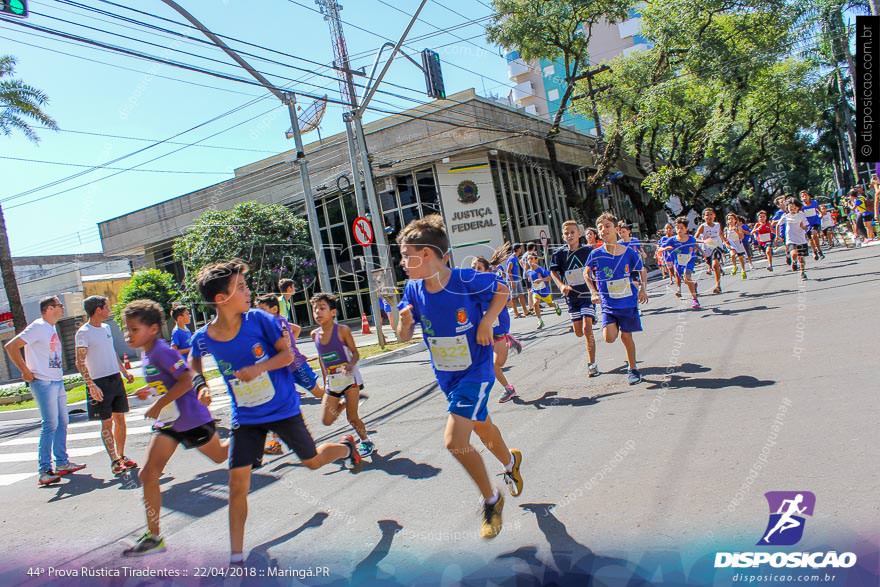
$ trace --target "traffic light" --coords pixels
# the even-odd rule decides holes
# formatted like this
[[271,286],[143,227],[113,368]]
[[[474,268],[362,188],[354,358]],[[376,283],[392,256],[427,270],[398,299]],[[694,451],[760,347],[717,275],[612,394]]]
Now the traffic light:
[[28,14],[27,0],[0,0],[0,15],[13,17],[26,18]]
[[438,53],[430,49],[424,49],[422,52],[422,62],[425,75],[428,96],[437,99],[445,99],[446,95],[441,68],[440,58]]

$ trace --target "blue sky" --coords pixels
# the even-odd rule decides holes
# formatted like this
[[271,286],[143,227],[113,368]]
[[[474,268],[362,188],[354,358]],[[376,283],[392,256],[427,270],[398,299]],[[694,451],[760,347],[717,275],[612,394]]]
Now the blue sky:
[[[234,168],[293,147],[283,136],[289,125],[284,107],[260,88],[121,55],[62,40],[0,20],[0,54],[12,54],[19,60],[15,76],[43,90],[51,98],[46,110],[65,132],[37,131],[42,141],[34,145],[20,135],[0,138],[0,200],[18,196],[3,202],[13,255],[39,255],[101,251],[95,223],[230,178]],[[333,61],[328,27],[311,0],[265,0],[245,2],[230,0],[177,0],[214,31],[324,64]],[[477,19],[460,28],[412,43],[412,49],[435,48],[441,55],[447,94],[474,87],[479,94],[493,93],[506,96],[511,86],[500,50],[484,41],[488,0],[447,0],[428,3],[409,38],[432,33]],[[56,0],[31,0],[28,22],[235,75],[244,75],[219,49],[156,32]],[[383,37],[397,39],[409,18],[389,4],[411,14],[419,3],[415,0],[342,0],[345,32],[354,67],[370,67]],[[247,58],[278,85],[297,79],[294,90],[339,98],[338,86],[328,68],[231,42],[233,46],[280,61],[283,65]],[[152,145],[147,141],[89,135],[85,132],[161,141],[263,96],[260,100],[171,140],[176,143],[199,143],[210,148],[165,143],[108,166],[123,169],[168,154],[142,167],[153,172],[128,171],[90,185],[78,186],[119,172],[105,169],[22,196],[18,194],[88,169],[3,159],[7,157],[92,166]],[[375,107],[397,111],[427,101],[422,73],[406,60],[396,60],[386,80],[411,89],[381,88],[413,99],[376,94]],[[199,37],[199,33],[95,0],[82,3]],[[125,4],[178,22],[182,19],[159,0],[141,0]],[[330,104],[320,131],[325,137],[342,130],[341,108]],[[174,49],[220,60],[223,64],[179,53]],[[305,137],[307,143],[318,138],[314,132]],[[104,29],[111,35],[78,25]],[[371,112],[367,120],[383,115]]]

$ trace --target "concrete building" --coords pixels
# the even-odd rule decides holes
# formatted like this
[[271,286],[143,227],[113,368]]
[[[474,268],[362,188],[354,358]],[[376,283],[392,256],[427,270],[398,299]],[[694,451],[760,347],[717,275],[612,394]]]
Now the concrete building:
[[[142,262],[142,257],[125,258],[109,257],[99,253],[13,257],[14,270],[27,321],[31,322],[40,316],[39,301],[48,296],[57,295],[64,305],[65,314],[57,326],[62,343],[65,373],[75,370],[75,358],[73,336],[79,327],[86,319],[82,305],[84,299],[91,295],[105,295],[113,305],[116,300],[115,294],[130,278],[133,266],[138,268]],[[0,288],[0,316],[6,319],[0,320],[0,344],[4,344],[15,335],[4,288]],[[0,383],[20,376],[4,352],[0,352]],[[111,319],[111,327],[114,331],[114,339],[119,353],[132,352],[125,344],[122,333]]]
[[[364,129],[374,169],[384,228],[390,243],[410,220],[434,213],[443,215],[452,241],[452,258],[457,265],[468,264],[473,255],[486,255],[506,240],[517,242],[539,240],[543,232],[554,242],[559,242],[562,222],[571,216],[559,180],[550,170],[542,137],[549,127],[549,122],[481,97],[472,90],[367,124]],[[171,244],[207,209],[227,209],[247,200],[283,204],[303,215],[304,208],[300,177],[292,150],[236,169],[234,178],[98,224],[105,255],[144,255],[147,263],[182,276],[182,269],[173,259]],[[340,294],[340,320],[353,319],[369,312],[367,269],[363,265],[363,250],[352,238],[352,222],[359,212],[353,191],[348,146],[343,132],[306,146],[322,239],[334,292]],[[566,128],[558,137],[558,155],[584,194],[584,171],[594,165],[594,138]],[[302,290],[295,297],[296,318],[303,324],[311,323],[310,310],[305,302],[312,292]],[[390,251],[400,283],[404,280],[396,245]],[[621,196],[613,184],[603,206],[615,205]],[[625,176],[636,177],[633,163],[624,161],[619,164]]]
[[[550,120],[555,116],[566,87],[564,64],[560,58],[554,61],[543,59],[527,62],[522,59],[517,51],[511,51],[506,55],[509,79],[516,84],[511,91],[510,98],[512,103],[529,113]],[[637,11],[631,10],[629,20],[613,25],[603,22],[593,26],[589,48],[590,68],[606,62],[619,55],[648,48],[648,41],[641,34],[641,20]],[[595,134],[595,123],[592,118],[568,111],[563,118],[563,124],[589,134]]]

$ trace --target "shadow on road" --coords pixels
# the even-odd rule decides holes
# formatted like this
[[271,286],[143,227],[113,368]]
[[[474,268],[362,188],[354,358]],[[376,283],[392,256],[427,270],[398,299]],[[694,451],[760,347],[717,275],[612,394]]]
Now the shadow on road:
[[778,307],[771,307],[764,305],[760,305],[758,306],[754,306],[736,309],[722,309],[714,306],[708,309],[712,312],[709,314],[705,314],[701,317],[705,318],[706,317],[715,315],[728,316],[733,316],[749,312],[774,309],[778,309]]
[[270,578],[268,569],[279,569],[278,561],[270,555],[269,549],[282,544],[294,538],[308,529],[320,527],[329,516],[327,512],[317,512],[308,520],[300,526],[283,535],[254,547],[249,553],[245,563],[245,567],[256,569],[257,577],[248,577],[240,585],[256,585],[289,584],[290,579],[279,580]]
[[652,384],[645,389],[659,389],[665,387],[676,389],[694,388],[695,389],[714,389],[737,388],[753,389],[757,388],[770,386],[776,383],[774,380],[763,380],[747,375],[740,375],[729,378],[690,378],[675,374],[671,374],[667,380],[663,381],[645,381]]
[[10,437],[15,437],[30,432],[39,431],[41,427],[41,423],[24,424],[10,427],[4,427],[2,431],[0,431],[0,439]]
[[[228,470],[224,468],[200,474],[188,481],[176,484],[163,492],[163,507],[186,514],[193,517],[203,517],[226,507],[228,503]],[[279,480],[275,477],[255,473],[251,474],[251,492],[255,492]]]
[[409,458],[405,457],[395,458],[401,451],[394,451],[384,455],[374,452],[365,462],[365,470],[378,470],[393,476],[403,476],[413,480],[425,479],[437,476],[441,471],[441,469],[427,463],[418,463]]
[[559,391],[547,391],[539,398],[531,400],[524,400],[520,396],[516,396],[511,400],[514,404],[519,405],[532,406],[540,410],[550,407],[564,406],[571,407],[591,406],[596,404],[603,398],[624,393],[622,392],[614,392],[593,396],[585,396],[576,398],[558,397]]
[[62,478],[66,481],[50,487],[56,489],[56,495],[49,499],[49,503],[60,501],[76,496],[90,493],[97,490],[106,489],[121,483],[120,478],[106,479],[99,479],[90,474],[73,473]]
[[402,584],[386,573],[380,578],[378,564],[389,554],[395,534],[404,528],[395,520],[386,519],[377,521],[381,534],[380,540],[367,556],[355,566],[349,583],[353,585],[374,585],[378,584],[387,585],[397,585]]

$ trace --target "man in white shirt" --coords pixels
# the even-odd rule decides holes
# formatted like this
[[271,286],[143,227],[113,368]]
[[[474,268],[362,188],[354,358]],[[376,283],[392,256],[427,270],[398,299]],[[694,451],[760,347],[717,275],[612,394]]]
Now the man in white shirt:
[[80,327],[75,336],[76,356],[76,365],[87,385],[89,398],[87,404],[89,420],[101,420],[101,437],[111,461],[112,474],[118,475],[129,469],[136,467],[137,463],[125,456],[126,428],[125,414],[130,410],[122,376],[130,383],[135,379],[125,368],[115,350],[111,328],[105,322],[110,316],[110,305],[104,296],[90,296],[83,301],[83,306],[89,320]]
[[[77,464],[69,461],[66,448],[68,420],[67,396],[63,381],[63,366],[60,339],[54,326],[64,313],[63,305],[57,297],[51,296],[40,301],[41,318],[36,319],[4,346],[9,358],[21,372],[23,380],[29,383],[33,395],[39,407],[42,422],[38,448],[39,484],[46,485],[59,481],[61,476],[83,469],[85,465]],[[52,467],[53,452],[56,466]]]

